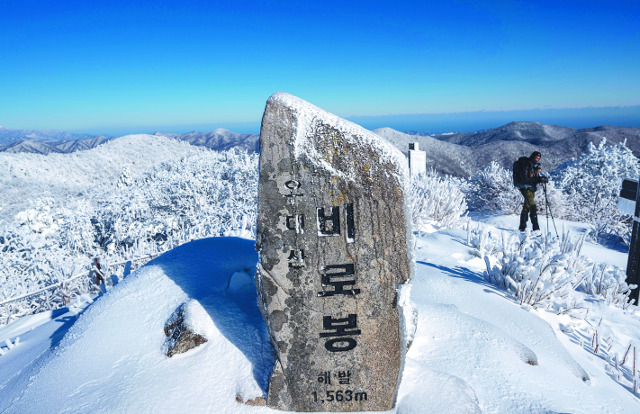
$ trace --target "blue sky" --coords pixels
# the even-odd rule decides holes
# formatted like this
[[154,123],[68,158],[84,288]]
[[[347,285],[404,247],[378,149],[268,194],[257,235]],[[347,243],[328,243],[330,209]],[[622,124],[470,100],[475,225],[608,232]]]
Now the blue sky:
[[515,111],[535,109],[640,106],[640,1],[449,1],[427,2],[325,1],[321,2],[255,1],[60,1],[0,0],[0,125],[11,128],[50,129],[97,132],[139,132],[157,130],[184,130],[222,126],[242,132],[256,132],[267,98],[276,91],[287,91],[340,116],[383,120],[385,115]]

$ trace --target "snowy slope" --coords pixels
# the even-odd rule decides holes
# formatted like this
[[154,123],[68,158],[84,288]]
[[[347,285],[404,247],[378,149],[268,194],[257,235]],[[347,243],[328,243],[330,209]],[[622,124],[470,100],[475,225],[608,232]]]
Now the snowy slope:
[[[0,412],[64,412],[175,413],[179,412],[264,413],[275,411],[236,402],[236,398],[246,401],[262,396],[273,360],[266,330],[257,307],[252,277],[257,258],[253,241],[234,238],[215,238],[195,241],[173,250],[142,267],[88,308],[71,328],[60,325],[60,317],[29,332],[30,324],[17,321],[0,329],[0,342],[21,340],[13,349],[3,348],[5,355],[0,357]],[[417,333],[408,354],[395,413],[639,413],[640,399],[611,375],[604,354],[592,354],[576,337],[581,330],[562,332],[564,320],[550,311],[525,309],[516,304],[504,289],[488,284],[482,276],[484,264],[466,244],[464,231],[452,230],[424,234],[416,243],[417,268],[410,296],[419,311]],[[199,323],[209,327],[209,342],[185,354],[170,359],[163,355],[163,324],[180,303],[196,299],[207,312]],[[640,341],[640,312],[633,306],[631,311],[611,310],[615,335]],[[485,220],[489,228],[508,226],[516,217]],[[56,348],[49,324],[55,324],[58,333],[68,331]],[[592,245],[591,252],[596,257],[609,256],[609,250]],[[594,312],[602,312],[602,303],[594,303]]]
[[[20,413],[71,412],[228,412],[237,406],[235,399],[236,393],[252,397],[260,395],[273,361],[266,331],[255,301],[255,289],[250,276],[254,271],[257,258],[253,241],[228,238],[199,240],[171,251],[136,272],[86,310],[56,348],[0,386],[0,411]],[[189,299],[196,299],[203,305],[214,324],[209,342],[197,350],[169,359],[163,353],[164,323],[178,306]],[[231,289],[227,289],[231,276],[237,272]],[[20,345],[8,352],[19,352]]]
[[54,196],[82,197],[95,191],[108,191],[110,186],[115,185],[125,167],[132,176],[143,173],[155,165],[204,150],[167,137],[148,135],[131,135],[112,140],[94,149],[66,154],[51,154],[45,155],[30,153],[13,154],[0,152],[0,192],[3,196],[0,202],[0,207],[4,207],[3,213],[12,216],[29,206],[29,200],[36,200],[41,197]]
[[[487,283],[480,277],[485,264],[455,245],[465,239],[462,232],[451,231],[443,234],[435,233],[420,241],[417,254],[418,268],[417,278],[423,278],[420,288],[414,287],[412,298],[420,310],[418,329],[423,335],[417,335],[408,357],[429,372],[434,371],[448,380],[433,391],[435,396],[452,394],[446,384],[455,382],[462,395],[476,395],[478,412],[507,413],[575,412],[590,413],[631,413],[640,408],[640,401],[612,380],[595,364],[587,365],[578,363],[576,358],[589,355],[581,349],[574,349],[575,355],[569,352],[552,327],[535,313],[522,308],[507,298],[503,289]],[[450,405],[437,412],[456,412]]]

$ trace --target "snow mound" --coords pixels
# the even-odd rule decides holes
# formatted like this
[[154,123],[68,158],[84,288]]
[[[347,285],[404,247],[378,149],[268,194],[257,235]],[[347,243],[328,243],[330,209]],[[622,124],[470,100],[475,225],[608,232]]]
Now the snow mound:
[[436,413],[448,413],[455,406],[455,412],[470,414],[479,414],[483,412],[479,405],[477,397],[472,387],[461,378],[431,369],[428,364],[424,364],[414,360],[409,360],[405,365],[404,375],[413,378],[413,381],[402,389],[398,398],[399,399],[397,414],[425,414],[425,408],[429,407],[429,412]]
[[[57,347],[39,361],[26,368],[27,372],[3,385],[0,412],[23,412],[241,412],[248,407],[237,403],[234,397],[241,394],[247,399],[263,396],[273,360],[269,339],[256,303],[256,290],[228,290],[229,278],[235,273],[253,273],[257,259],[253,241],[234,238],[212,238],[195,241],[174,249],[136,271],[89,308],[80,317]],[[185,302],[191,323],[208,336],[208,342],[184,354],[169,358],[163,353],[164,324],[179,305]]]

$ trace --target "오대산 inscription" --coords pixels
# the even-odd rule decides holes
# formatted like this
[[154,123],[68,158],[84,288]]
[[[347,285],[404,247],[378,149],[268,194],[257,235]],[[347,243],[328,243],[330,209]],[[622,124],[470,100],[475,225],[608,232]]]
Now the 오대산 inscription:
[[374,134],[291,95],[279,93],[268,99],[262,123],[260,143],[260,169],[257,247],[260,257],[257,285],[260,306],[276,353],[276,365],[270,379],[267,406],[290,411],[370,411],[391,409],[394,403],[404,354],[402,319],[399,308],[398,287],[409,279],[411,270],[407,239],[409,233],[405,205],[406,160],[400,152]]

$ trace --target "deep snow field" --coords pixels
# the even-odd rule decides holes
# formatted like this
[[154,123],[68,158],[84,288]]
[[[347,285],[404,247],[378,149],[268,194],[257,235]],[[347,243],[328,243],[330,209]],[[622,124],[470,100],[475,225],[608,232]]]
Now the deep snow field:
[[[253,278],[257,258],[253,240],[226,237],[197,240],[175,248],[137,270],[95,301],[85,296],[69,308],[24,317],[0,328],[0,412],[13,413],[257,413],[278,412],[262,406],[252,406],[241,403],[265,395],[269,373],[274,361],[267,333],[257,306]],[[640,413],[640,398],[633,393],[631,362],[614,369],[614,360],[620,361],[630,342],[640,349],[640,311],[633,305],[626,311],[590,297],[583,298],[590,314],[582,320],[548,310],[520,306],[508,290],[488,283],[484,278],[485,264],[469,245],[465,230],[436,230],[421,234],[416,241],[416,271],[409,297],[418,312],[416,335],[407,355],[394,413]],[[164,323],[179,305],[188,301],[196,311],[194,318],[209,342],[184,354],[169,358],[164,355]],[[625,254],[587,243],[582,252],[596,261],[627,267]],[[515,228],[516,216],[486,216],[473,219],[491,231]],[[595,329],[607,337],[597,355],[591,346]],[[558,221],[558,225],[583,231],[580,225]]]

